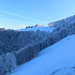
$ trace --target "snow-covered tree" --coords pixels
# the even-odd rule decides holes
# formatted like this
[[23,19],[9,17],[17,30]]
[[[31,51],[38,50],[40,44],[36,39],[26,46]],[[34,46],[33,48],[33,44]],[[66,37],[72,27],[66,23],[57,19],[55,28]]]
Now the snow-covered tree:
[[17,66],[16,62],[16,58],[14,53],[12,52],[10,53],[8,53],[0,55],[0,75],[4,75],[9,72],[10,72]]

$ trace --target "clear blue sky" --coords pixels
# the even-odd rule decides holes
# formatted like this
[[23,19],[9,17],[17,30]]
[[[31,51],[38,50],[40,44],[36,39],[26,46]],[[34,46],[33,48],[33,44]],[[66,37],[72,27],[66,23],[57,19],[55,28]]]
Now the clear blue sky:
[[46,25],[50,22],[58,20],[64,18],[75,15],[75,0],[0,0],[0,27],[11,28],[15,29],[19,28],[23,28],[28,25],[32,25],[39,24]]

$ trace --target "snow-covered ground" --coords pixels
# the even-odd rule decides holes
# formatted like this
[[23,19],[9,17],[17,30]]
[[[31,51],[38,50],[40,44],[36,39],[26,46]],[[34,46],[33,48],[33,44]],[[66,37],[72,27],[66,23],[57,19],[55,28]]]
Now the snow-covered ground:
[[56,28],[52,27],[32,27],[34,28],[30,28],[20,29],[17,30],[21,31],[36,31],[38,30],[43,31],[51,32]]
[[38,56],[33,59],[30,61],[16,68],[12,74],[10,75],[75,75],[75,35],[70,35],[72,36],[69,36],[65,38],[53,45],[45,49],[38,53]]

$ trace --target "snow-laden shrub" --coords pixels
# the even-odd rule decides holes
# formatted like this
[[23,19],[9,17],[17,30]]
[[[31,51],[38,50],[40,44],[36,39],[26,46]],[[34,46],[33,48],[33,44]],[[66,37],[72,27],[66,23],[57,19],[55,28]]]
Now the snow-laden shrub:
[[60,32],[56,32],[56,33],[52,35],[52,44],[53,44],[57,42],[61,39],[61,33]]
[[9,72],[10,72],[17,66],[16,63],[16,58],[14,53],[12,52],[10,53],[8,53],[0,55],[0,75],[4,75]]
[[40,50],[39,44],[35,44],[33,45],[29,45],[23,48],[16,52],[17,65],[18,64],[19,65],[28,61],[35,57]]

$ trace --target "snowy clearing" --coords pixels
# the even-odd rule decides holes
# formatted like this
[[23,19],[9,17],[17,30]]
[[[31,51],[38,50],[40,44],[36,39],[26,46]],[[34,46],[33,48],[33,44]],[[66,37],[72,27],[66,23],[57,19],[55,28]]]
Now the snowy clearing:
[[51,32],[56,28],[52,27],[32,27],[34,28],[30,28],[20,29],[17,30],[21,31],[36,31],[38,30],[43,31]]

